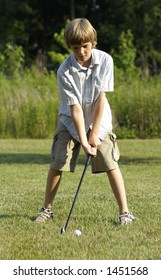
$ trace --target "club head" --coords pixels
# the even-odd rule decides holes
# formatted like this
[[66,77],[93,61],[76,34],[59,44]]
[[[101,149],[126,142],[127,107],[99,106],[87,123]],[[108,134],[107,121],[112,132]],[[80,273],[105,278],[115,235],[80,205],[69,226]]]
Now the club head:
[[65,233],[66,231],[65,227],[62,227],[61,230],[61,234]]

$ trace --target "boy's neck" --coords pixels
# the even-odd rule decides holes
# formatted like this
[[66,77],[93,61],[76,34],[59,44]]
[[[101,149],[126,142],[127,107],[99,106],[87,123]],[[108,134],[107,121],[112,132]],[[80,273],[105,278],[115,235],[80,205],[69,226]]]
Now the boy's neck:
[[83,63],[78,62],[79,65],[81,65],[81,67],[89,68],[89,65],[90,67],[92,57],[87,61],[81,62]]

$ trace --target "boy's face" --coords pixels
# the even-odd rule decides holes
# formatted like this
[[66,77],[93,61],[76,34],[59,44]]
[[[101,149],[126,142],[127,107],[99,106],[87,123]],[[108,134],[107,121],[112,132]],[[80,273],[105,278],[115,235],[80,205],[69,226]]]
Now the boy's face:
[[92,47],[92,43],[90,42],[85,43],[80,45],[71,45],[70,47],[73,53],[76,58],[77,62],[81,65],[87,67],[89,66],[91,59]]

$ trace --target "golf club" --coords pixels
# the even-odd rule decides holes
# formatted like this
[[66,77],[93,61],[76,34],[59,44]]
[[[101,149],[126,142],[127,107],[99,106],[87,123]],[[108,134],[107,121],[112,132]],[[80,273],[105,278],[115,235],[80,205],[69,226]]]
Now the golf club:
[[83,172],[78,186],[74,199],[69,213],[65,226],[61,228],[61,234],[65,232],[66,232],[67,228],[72,212],[77,198],[82,182],[87,168],[89,164],[91,159],[91,155],[88,155],[88,158],[87,158]]

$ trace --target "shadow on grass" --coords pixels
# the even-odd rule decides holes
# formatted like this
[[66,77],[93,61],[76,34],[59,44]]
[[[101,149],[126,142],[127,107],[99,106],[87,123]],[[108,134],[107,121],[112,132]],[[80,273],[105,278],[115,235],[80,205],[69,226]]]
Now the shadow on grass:
[[[49,164],[50,160],[50,155],[44,154],[36,154],[18,153],[20,154],[12,153],[3,153],[1,154],[0,155],[0,164]],[[120,164],[128,165],[131,164],[138,164],[157,163],[161,163],[161,157],[137,157],[134,158],[122,156],[121,157],[119,161]],[[78,165],[84,165],[86,161],[86,157],[85,154],[80,154],[79,157],[78,161]]]
[[136,157],[134,158],[122,156],[121,157],[119,161],[120,163],[125,165],[134,164],[140,164],[155,163],[161,163],[161,157]]
[[[161,165],[161,157],[157,156],[159,157],[134,157],[136,158],[121,156],[119,162],[119,164],[129,165],[130,164],[139,164],[156,163],[160,163]],[[78,164],[84,164],[86,159],[85,155],[80,155],[79,157]]]
[[7,153],[9,154],[0,154],[0,164],[31,164],[49,164],[50,159],[50,155],[42,154],[20,154],[22,153],[18,154],[10,153],[12,154]]
[[[49,164],[50,162],[50,155],[44,154],[36,154],[18,153],[20,154],[12,153],[3,153],[1,154],[0,155],[0,164]],[[84,165],[86,160],[86,156],[84,155],[80,155],[79,157],[78,164],[83,165]]]

